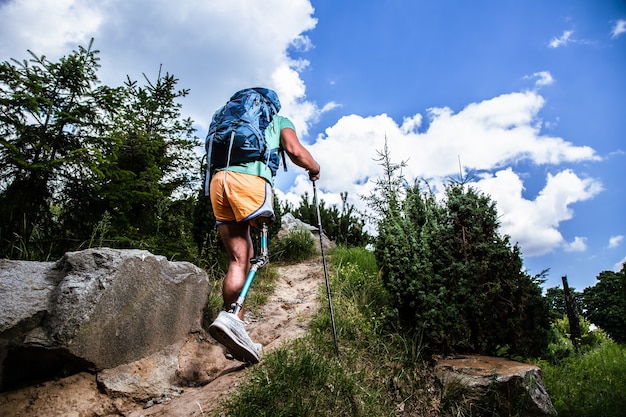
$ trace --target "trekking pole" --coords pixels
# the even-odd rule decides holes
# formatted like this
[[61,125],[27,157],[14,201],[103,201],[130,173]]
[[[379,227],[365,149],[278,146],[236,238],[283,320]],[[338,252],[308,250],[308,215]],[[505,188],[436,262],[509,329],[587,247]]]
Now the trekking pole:
[[325,280],[331,320],[336,352],[337,356],[339,356],[339,348],[337,338],[337,334],[336,330],[333,310],[331,297],[331,293],[327,268],[324,248],[322,235],[323,235],[322,225],[319,205],[317,197],[316,183],[312,180],[313,186],[313,192],[317,215],[321,253],[322,257]]

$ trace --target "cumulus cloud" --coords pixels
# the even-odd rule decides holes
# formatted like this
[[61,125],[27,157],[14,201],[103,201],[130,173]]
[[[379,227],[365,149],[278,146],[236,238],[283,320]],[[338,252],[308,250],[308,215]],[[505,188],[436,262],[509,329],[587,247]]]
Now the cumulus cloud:
[[574,214],[572,205],[592,198],[602,191],[602,185],[596,180],[580,177],[571,170],[564,170],[554,174],[548,174],[543,188],[533,200],[524,197],[524,184],[520,175],[514,172],[511,167],[497,172],[493,175],[483,174],[476,184],[477,188],[489,195],[496,201],[498,210],[501,215],[501,231],[508,235],[524,249],[525,255],[532,256],[543,255],[561,247],[567,250],[577,250],[584,249],[585,239],[576,237],[573,243],[567,243],[559,230],[560,223],[572,218]]
[[622,34],[626,32],[626,20],[622,19],[619,19],[615,24],[612,29],[611,32],[611,38],[615,39],[616,38],[618,37]]
[[66,0],[20,0],[0,6],[0,36],[11,41],[0,44],[2,59],[27,58],[27,49],[55,60],[95,37],[95,48],[101,51],[100,79],[107,85],[121,85],[128,76],[143,83],[143,74],[153,80],[157,75],[160,67],[179,78],[179,88],[191,88],[183,110],[201,129],[206,129],[213,113],[238,89],[257,85],[276,88],[283,102],[283,111],[294,118],[300,127],[302,134],[306,134],[311,121],[318,117],[319,110],[316,104],[307,102],[305,88],[298,74],[308,62],[291,59],[288,54],[290,48],[305,50],[312,46],[307,34],[317,23],[309,0],[267,0],[263,2],[244,0],[209,2],[198,0],[175,2],[163,0],[138,0],[130,2],[121,0],[92,1]]
[[567,252],[584,252],[587,248],[586,242],[587,238],[581,237],[576,236],[572,242],[567,242],[564,246],[564,250]]
[[[563,163],[600,160],[594,150],[586,146],[576,146],[561,138],[542,134],[539,112],[546,102],[537,92],[507,93],[491,99],[469,104],[456,114],[449,108],[432,108],[428,110],[429,125],[421,132],[422,118],[420,114],[404,118],[400,125],[386,114],[364,117],[357,115],[344,116],[317,138],[311,149],[325,170],[320,182],[326,193],[325,202],[338,201],[338,193],[349,190],[350,203],[364,209],[363,202],[358,199],[358,195],[369,195],[374,184],[372,180],[382,176],[378,153],[387,145],[394,162],[406,161],[407,165],[403,172],[407,178],[425,178],[434,186],[459,175],[459,159],[465,173],[470,171],[479,173],[473,185],[490,195],[496,201],[501,218],[501,231],[511,236],[514,243],[518,242],[527,256],[539,256],[558,249],[581,250],[586,242],[580,237],[569,244],[558,229],[561,223],[572,218],[575,204],[592,198],[602,191],[602,184],[594,179],[582,177],[568,168],[546,175],[543,188],[533,197],[525,196],[524,173],[517,173],[505,165],[526,161],[539,165],[553,166]],[[294,198],[307,190],[304,182],[287,192]]]
[[[331,179],[324,185],[339,191],[349,183],[362,181],[366,178],[373,178],[380,172],[376,162],[377,152],[383,149],[386,139],[392,157],[407,161],[406,174],[412,177],[435,178],[456,175],[459,171],[459,157],[465,169],[474,170],[487,170],[504,166],[509,163],[525,160],[538,164],[555,164],[599,159],[592,148],[585,146],[575,146],[561,138],[540,134],[538,113],[544,104],[544,99],[535,92],[505,94],[485,101],[470,104],[456,114],[449,108],[432,108],[428,110],[429,123],[427,131],[418,132],[422,119],[420,115],[407,117],[400,126],[386,114],[367,117],[352,115],[342,117],[334,126],[327,128],[312,147],[314,154],[319,156]],[[352,162],[339,164],[335,163],[337,155],[356,155]]]
[[608,248],[615,248],[619,246],[622,242],[624,238],[624,236],[622,235],[616,235],[618,236],[614,236],[610,237],[608,245]]

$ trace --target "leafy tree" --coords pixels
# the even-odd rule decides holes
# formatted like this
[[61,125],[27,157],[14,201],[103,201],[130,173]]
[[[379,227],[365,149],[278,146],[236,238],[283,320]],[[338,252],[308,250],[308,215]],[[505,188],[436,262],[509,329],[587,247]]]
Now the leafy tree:
[[509,236],[499,236],[496,206],[489,198],[460,182],[452,182],[445,187],[445,200],[439,202],[431,191],[420,181],[412,185],[407,184],[401,173],[404,164],[391,164],[386,148],[380,159],[385,171],[369,201],[379,215],[375,254],[385,285],[392,296],[401,322],[408,330],[420,332],[432,348],[469,351],[488,354],[504,354],[530,356],[539,354],[547,345],[550,332],[548,308],[541,294],[540,280],[530,277],[522,271],[521,254],[518,247],[510,245]]
[[91,171],[109,144],[101,135],[108,130],[110,117],[116,109],[120,98],[120,90],[97,85],[98,51],[92,49],[93,40],[87,48],[81,47],[54,63],[29,51],[31,60],[4,62],[0,65],[0,234],[1,240],[0,256],[16,256],[15,249],[29,242],[34,232],[38,233],[41,240],[50,240],[58,236],[53,207],[63,206],[64,191],[69,184],[91,177]]
[[[551,287],[546,290],[545,297],[554,318],[561,318],[567,312],[564,289],[557,287]],[[571,293],[575,300],[578,310],[579,315],[583,315],[583,294],[574,290],[574,288],[570,288]]]
[[584,309],[583,313],[586,319],[602,329],[614,340],[618,343],[626,343],[626,264],[623,264],[620,272],[606,271],[601,272],[597,277],[598,282],[594,286],[586,288],[583,292]]

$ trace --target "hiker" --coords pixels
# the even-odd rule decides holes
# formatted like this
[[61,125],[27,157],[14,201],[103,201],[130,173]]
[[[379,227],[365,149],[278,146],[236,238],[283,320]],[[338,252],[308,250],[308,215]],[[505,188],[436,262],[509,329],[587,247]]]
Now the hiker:
[[[228,270],[223,281],[222,293],[225,310],[229,310],[237,300],[244,285],[251,266],[250,261],[254,256],[254,250],[250,232],[251,225],[258,225],[275,221],[272,186],[277,167],[280,162],[280,156],[272,158],[273,169],[268,169],[268,160],[255,160],[233,164],[237,158],[230,143],[226,166],[215,170],[211,175],[209,187],[211,202],[219,234],[229,258]],[[209,328],[210,334],[219,342],[224,345],[232,357],[243,362],[259,363],[262,346],[250,339],[244,327],[244,312],[242,307],[236,314],[226,311],[221,312]],[[320,166],[309,152],[300,142],[293,124],[289,119],[275,114],[264,130],[264,139],[271,150],[283,150],[294,164],[305,169],[311,181],[320,179]],[[280,106],[277,95],[273,98],[276,114]],[[263,92],[276,93],[266,89],[251,89]],[[240,114],[226,109],[226,119],[230,113]]]

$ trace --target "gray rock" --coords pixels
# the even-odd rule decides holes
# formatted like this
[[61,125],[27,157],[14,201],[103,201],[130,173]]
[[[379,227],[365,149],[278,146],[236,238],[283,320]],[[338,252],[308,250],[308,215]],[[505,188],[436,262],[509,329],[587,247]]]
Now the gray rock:
[[[11,261],[0,261],[0,294],[2,301],[0,312],[0,360],[4,371],[7,352],[34,349],[38,352],[56,352],[66,357],[72,357],[96,371],[111,368],[149,356],[167,347],[183,341],[190,332],[199,330],[210,289],[208,278],[203,270],[187,262],[172,262],[143,250],[119,250],[107,248],[96,248],[67,254],[56,263]],[[0,384],[9,375],[0,373]]]

